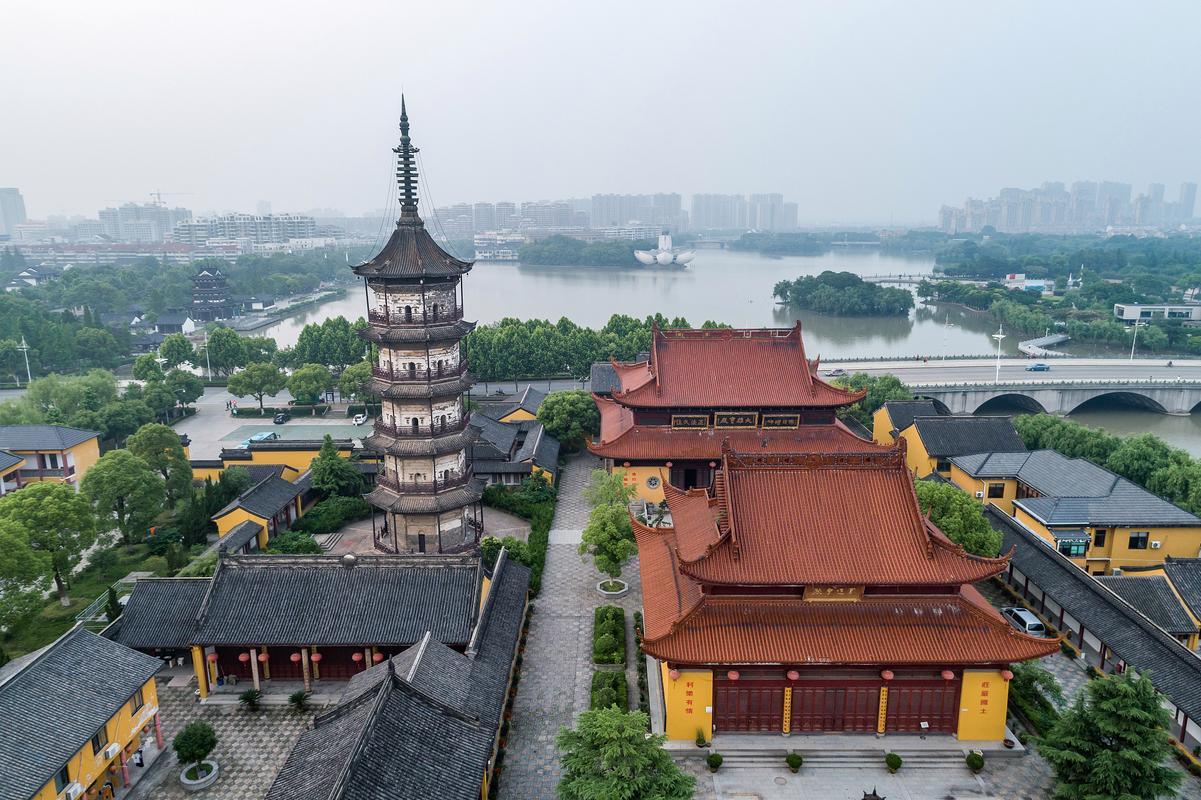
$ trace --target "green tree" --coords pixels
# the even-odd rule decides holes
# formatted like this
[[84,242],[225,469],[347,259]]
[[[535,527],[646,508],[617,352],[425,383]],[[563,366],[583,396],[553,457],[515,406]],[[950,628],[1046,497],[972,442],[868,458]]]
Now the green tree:
[[360,361],[344,369],[338,380],[338,389],[343,398],[349,397],[364,398],[370,396],[370,384],[372,377],[372,363],[365,361]]
[[1184,452],[1169,446],[1156,436],[1148,433],[1122,439],[1119,445],[1104,462],[1105,467],[1143,486],[1148,485],[1153,474],[1159,470],[1172,465],[1187,463],[1189,457]]
[[604,505],[618,505],[624,508],[632,501],[637,491],[636,487],[625,483],[624,479],[625,471],[620,469],[615,469],[611,472],[604,469],[594,469],[590,477],[590,483],[584,490],[583,494],[590,507],[594,508]]
[[0,625],[8,628],[30,613],[35,612],[42,606],[42,591],[48,584],[48,577],[52,569],[47,552],[32,550],[25,530],[15,523],[0,516]]
[[260,362],[248,364],[245,368],[229,377],[227,389],[230,393],[238,397],[252,396],[259,402],[260,412],[263,408],[263,397],[268,396],[273,396],[281,391],[285,386],[285,375],[273,364]]
[[840,418],[852,418],[870,429],[872,425],[872,414],[890,400],[913,400],[913,393],[893,375],[872,376],[865,373],[856,373],[847,377],[834,380],[835,385],[855,391],[866,391],[864,398],[858,402],[848,407],[840,408],[837,413]]
[[589,393],[579,390],[550,393],[543,401],[537,413],[538,419],[549,433],[570,449],[578,449],[600,432],[600,416],[595,402]]
[[301,555],[319,555],[324,552],[313,536],[303,532],[290,530],[282,533],[271,540],[268,552],[275,553]]
[[143,400],[124,399],[104,405],[98,413],[102,431],[107,438],[119,443],[142,426],[153,421],[155,416],[154,412]]
[[75,334],[75,347],[79,357],[87,363],[99,367],[112,367],[121,351],[112,333],[107,330],[95,328],[81,328]]
[[177,403],[176,397],[173,391],[166,386],[164,381],[160,380],[145,384],[141,400],[154,413],[155,418],[169,421],[171,413]]
[[135,359],[132,371],[133,377],[138,380],[145,382],[154,381],[161,381],[164,377],[163,371],[156,358],[153,354],[144,354]]
[[192,470],[180,440],[179,435],[166,425],[154,423],[143,426],[127,439],[126,448],[162,476],[169,505],[173,508],[177,500],[190,496],[192,488]]
[[628,510],[625,506],[611,503],[597,506],[590,514],[588,522],[583,532],[579,552],[590,554],[597,569],[615,580],[620,577],[624,565],[637,551],[637,545],[634,538]]
[[309,363],[295,370],[287,381],[288,390],[298,402],[317,402],[321,396],[333,383],[333,379],[329,370],[321,364]]
[[1161,350],[1168,346],[1169,342],[1169,337],[1162,327],[1155,325],[1149,325],[1142,332],[1139,337],[1138,345],[1142,349],[1153,351]]
[[1001,534],[988,523],[983,514],[983,506],[953,484],[931,481],[919,480],[914,483],[921,510],[930,516],[931,521],[952,541],[964,547],[967,552],[980,556],[993,557],[998,555],[1002,538]]
[[247,365],[248,354],[244,341],[236,332],[229,328],[219,327],[208,336],[207,354],[198,355],[197,362],[206,363],[215,372],[222,375],[229,375],[234,369]]
[[106,594],[105,613],[109,622],[115,621],[121,614],[123,610],[114,588],[110,585]]
[[326,433],[320,452],[311,465],[311,486],[323,493],[325,497],[338,496],[358,497],[362,491],[362,478],[357,468],[349,460],[342,458],[331,436]]
[[176,333],[165,336],[159,347],[159,355],[165,362],[168,369],[173,369],[185,363],[196,364],[196,353],[190,340],[183,333]]
[[164,383],[167,389],[171,391],[179,405],[186,407],[196,402],[204,394],[204,385],[202,380],[194,374],[178,369],[172,369],[166,374]]
[[0,518],[21,532],[30,549],[35,552],[45,554],[44,564],[53,580],[62,606],[70,606],[67,585],[84,552],[96,542],[96,517],[88,502],[66,483],[39,482],[4,497],[0,502]]
[[209,723],[197,720],[189,723],[173,738],[172,745],[181,763],[199,766],[212,752],[216,748],[217,740],[215,732]]
[[145,461],[127,450],[113,450],[102,456],[85,475],[81,485],[82,494],[92,505],[101,520],[109,524],[115,523],[125,544],[133,544],[135,531],[145,531],[162,506],[165,494],[164,481]]
[[574,730],[563,728],[555,741],[561,755],[562,775],[557,790],[561,800],[686,800],[693,796],[696,780],[683,772],[663,747],[665,736],[647,734],[649,719],[643,711],[628,712],[613,707],[582,712]]
[[1145,800],[1172,795],[1183,778],[1179,772],[1164,765],[1172,753],[1168,727],[1172,719],[1147,676],[1127,672],[1088,682],[1073,706],[1064,712],[1052,729],[1038,744],[1039,753],[1051,764],[1057,783],[1053,795],[1057,800],[1088,798],[1123,800]]

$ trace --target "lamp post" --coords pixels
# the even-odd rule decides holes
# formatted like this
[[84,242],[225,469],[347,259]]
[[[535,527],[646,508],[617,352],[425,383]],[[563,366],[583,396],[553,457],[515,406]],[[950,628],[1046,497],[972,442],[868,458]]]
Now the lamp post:
[[1139,320],[1135,320],[1133,327],[1134,330],[1130,355],[1130,360],[1134,361],[1135,350],[1139,328],[1147,324]]
[[24,336],[22,334],[22,338],[18,348],[23,352],[25,364],[27,372],[27,385],[32,382],[30,366],[28,356],[28,350],[30,349]]
[[997,341],[997,354],[996,371],[994,383],[999,385],[999,377],[1001,365],[1001,360],[1002,352],[1001,348],[1002,340],[1007,337],[1003,332],[1003,327],[999,325],[998,332],[991,335]]
[[206,361],[206,375],[208,380],[211,382],[212,378],[211,361],[209,355],[208,335],[207,326],[204,330],[204,341]]

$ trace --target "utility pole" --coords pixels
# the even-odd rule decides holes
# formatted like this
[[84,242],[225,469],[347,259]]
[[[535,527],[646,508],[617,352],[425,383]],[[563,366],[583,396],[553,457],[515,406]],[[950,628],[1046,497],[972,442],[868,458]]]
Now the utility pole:
[[1146,324],[1140,320],[1136,320],[1133,325],[1134,331],[1130,355],[1130,360],[1133,361],[1135,354],[1135,350],[1139,328]]
[[997,332],[991,336],[997,341],[997,354],[996,371],[994,383],[999,385],[999,378],[1001,363],[1002,352],[1001,348],[1002,340],[1007,337],[1003,332],[1003,328],[1000,324]]
[[24,336],[23,335],[18,349],[23,352],[25,364],[27,372],[27,387],[32,381],[30,366],[28,355],[29,347]]
[[204,329],[204,341],[206,361],[206,372],[208,381],[212,381],[211,361],[209,355],[208,335],[207,328]]

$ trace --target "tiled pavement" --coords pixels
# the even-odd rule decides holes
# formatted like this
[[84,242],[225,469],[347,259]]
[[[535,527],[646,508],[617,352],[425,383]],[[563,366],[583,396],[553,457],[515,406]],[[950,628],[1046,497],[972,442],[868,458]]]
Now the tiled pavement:
[[[194,689],[170,689],[160,685],[159,698],[164,738],[168,751],[162,754],[142,779],[123,800],[181,800],[195,796],[210,800],[244,800],[263,797],[298,737],[312,719],[313,713],[297,714],[278,708],[250,713],[237,706],[202,706],[194,702]],[[182,768],[170,747],[171,740],[186,724],[197,719],[204,719],[214,728],[218,742],[212,758],[219,763],[220,776],[214,785],[198,796],[185,793],[177,777]]]
[[[508,800],[555,799],[559,772],[558,754],[553,742],[561,727],[573,725],[575,716],[588,707],[591,676],[591,630],[593,609],[603,602],[594,585],[604,577],[595,570],[590,560],[578,553],[578,545],[589,511],[581,493],[600,462],[590,455],[577,455],[570,460],[561,478],[558,499],[541,591],[536,598],[499,788],[499,796]],[[631,593],[618,602],[627,610],[627,624],[632,626],[632,612],[641,606],[636,558],[625,569],[621,578],[631,584]],[[633,663],[632,634],[627,630],[628,662]],[[627,684],[636,688],[632,668],[627,670]]]

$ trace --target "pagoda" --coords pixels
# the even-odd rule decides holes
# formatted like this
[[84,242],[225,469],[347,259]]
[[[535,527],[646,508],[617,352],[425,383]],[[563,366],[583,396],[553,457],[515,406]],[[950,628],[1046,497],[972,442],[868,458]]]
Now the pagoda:
[[593,395],[601,416],[600,437],[589,449],[606,460],[608,468],[621,468],[627,485],[635,486],[640,499],[662,503],[668,484],[680,489],[710,487],[725,443],[740,452],[831,452],[881,449],[855,435],[835,416],[838,409],[862,400],[863,394],[826,383],[817,375],[818,361],[807,358],[799,323],[789,329],[737,329],[653,330],[649,358],[635,363],[614,363],[618,386],[609,398]]
[[474,382],[467,371],[463,339],[475,326],[463,318],[462,278],[473,265],[449,255],[434,242],[418,213],[416,152],[410,140],[408,113],[402,100],[396,174],[399,188],[401,213],[390,239],[376,256],[352,269],[364,279],[369,327],[360,334],[379,349],[373,368],[372,390],[381,397],[381,409],[365,447],[381,454],[381,472],[367,502],[384,514],[383,527],[373,527],[376,549],[399,553],[455,552],[475,545],[482,527],[482,482],[473,476],[468,449],[479,431],[471,426],[463,395]]
[[638,547],[645,616],[642,650],[659,661],[669,739],[686,740],[715,734],[856,732],[878,734],[950,734],[968,742],[1004,739],[1010,663],[1056,653],[1060,641],[1030,636],[1011,627],[971,584],[1005,571],[1010,557],[988,558],[968,554],[921,514],[901,443],[889,449],[865,443],[863,452],[737,452],[725,446],[710,489],[664,487],[672,522],[663,528],[633,522]]
[[192,279],[192,307],[190,316],[196,321],[211,321],[231,317],[232,308],[228,290],[227,277],[218,268],[202,268]]

